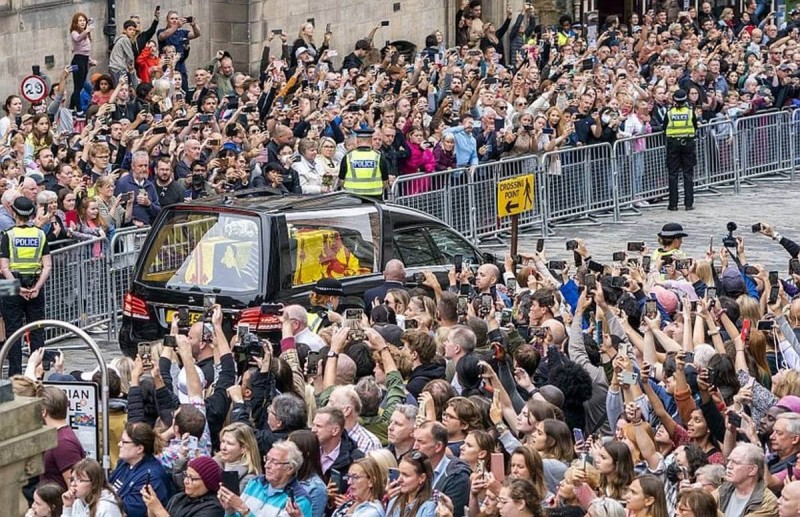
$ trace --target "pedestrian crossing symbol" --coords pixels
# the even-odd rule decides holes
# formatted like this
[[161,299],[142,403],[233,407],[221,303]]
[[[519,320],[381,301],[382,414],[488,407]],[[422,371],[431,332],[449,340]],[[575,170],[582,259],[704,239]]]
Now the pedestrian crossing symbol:
[[497,198],[497,213],[498,217],[502,217],[516,215],[531,210],[534,203],[534,175],[524,175],[504,180],[498,183]]

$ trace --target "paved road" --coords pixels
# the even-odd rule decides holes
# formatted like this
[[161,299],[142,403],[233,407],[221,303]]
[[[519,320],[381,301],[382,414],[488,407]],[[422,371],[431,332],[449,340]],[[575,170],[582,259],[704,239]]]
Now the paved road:
[[[684,241],[683,249],[691,256],[702,258],[712,236],[717,250],[721,244],[721,239],[726,233],[726,223],[733,220],[740,227],[736,234],[744,236],[749,262],[762,264],[769,269],[777,269],[783,273],[787,270],[789,257],[780,245],[765,236],[751,234],[750,227],[754,223],[762,220],[771,224],[787,237],[800,241],[800,204],[800,180],[793,184],[764,181],[755,188],[746,188],[736,197],[731,190],[723,190],[721,194],[707,197],[703,193],[697,197],[694,211],[668,212],[664,204],[641,209],[641,215],[624,218],[622,223],[613,225],[610,218],[600,218],[600,225],[573,227],[555,227],[556,235],[546,238],[547,259],[572,260],[571,252],[565,251],[565,241],[574,238],[585,239],[594,257],[601,261],[611,262],[612,252],[624,250],[626,242],[644,240],[652,250],[657,244],[657,233],[666,222],[676,222],[682,224],[688,236]],[[67,355],[67,370],[78,369],[95,363],[89,351],[71,350]],[[104,334],[96,336],[107,362],[120,355],[116,341],[110,340]],[[537,236],[529,237],[521,236],[519,250],[533,250]],[[485,248],[500,255],[509,247],[496,246],[490,241]]]

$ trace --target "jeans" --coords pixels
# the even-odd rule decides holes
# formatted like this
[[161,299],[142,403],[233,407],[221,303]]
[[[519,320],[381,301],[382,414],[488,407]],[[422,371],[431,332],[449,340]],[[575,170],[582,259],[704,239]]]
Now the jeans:
[[82,111],[80,103],[80,94],[85,84],[88,73],[89,56],[81,55],[75,54],[70,64],[79,68],[72,74],[73,80],[73,92],[70,98],[69,107],[71,109]]

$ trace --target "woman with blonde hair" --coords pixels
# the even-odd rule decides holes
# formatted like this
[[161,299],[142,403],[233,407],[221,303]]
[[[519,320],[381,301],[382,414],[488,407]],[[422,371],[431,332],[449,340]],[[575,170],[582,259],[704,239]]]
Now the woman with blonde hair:
[[323,43],[318,50],[314,41],[315,28],[313,23],[307,21],[300,26],[297,39],[293,43],[290,55],[290,68],[296,67],[298,62],[297,55],[297,51],[301,48],[306,48],[310,56],[314,58],[314,62],[318,61],[322,53],[328,50],[329,41],[332,33],[325,32]]
[[790,395],[800,396],[800,372],[793,369],[780,369],[772,378],[772,392],[779,399],[785,396]]
[[388,475],[373,457],[366,457],[353,462],[346,477],[349,487],[345,501],[339,504],[333,513],[333,517],[384,517],[385,513],[382,502],[388,477]]
[[322,176],[323,186],[328,182],[328,186],[333,185],[332,180],[338,177],[340,167],[340,163],[336,158],[337,145],[334,139],[329,137],[323,137],[319,140],[317,157],[315,159],[317,165],[317,169]]
[[585,484],[594,492],[600,485],[600,473],[594,466],[589,463],[584,464],[583,460],[575,460],[564,474],[564,478],[559,482],[556,494],[550,505],[551,508],[576,507],[580,507],[580,503],[575,491],[576,487]]
[[235,422],[222,429],[220,433],[220,449],[214,458],[224,472],[236,472],[239,480],[240,494],[250,480],[262,473],[261,460],[253,428],[241,422]]
[[131,374],[135,363],[132,359],[126,356],[122,356],[112,360],[110,366],[118,372],[120,379],[120,390],[125,399],[130,389]]

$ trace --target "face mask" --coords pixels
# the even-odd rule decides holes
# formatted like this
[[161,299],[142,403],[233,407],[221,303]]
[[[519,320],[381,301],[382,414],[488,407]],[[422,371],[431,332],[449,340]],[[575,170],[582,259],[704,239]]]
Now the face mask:
[[602,118],[602,122],[605,124],[609,124],[611,120],[611,117],[607,115],[603,115]]
[[534,128],[534,126],[532,125],[522,125],[523,129],[527,131],[532,131]]

